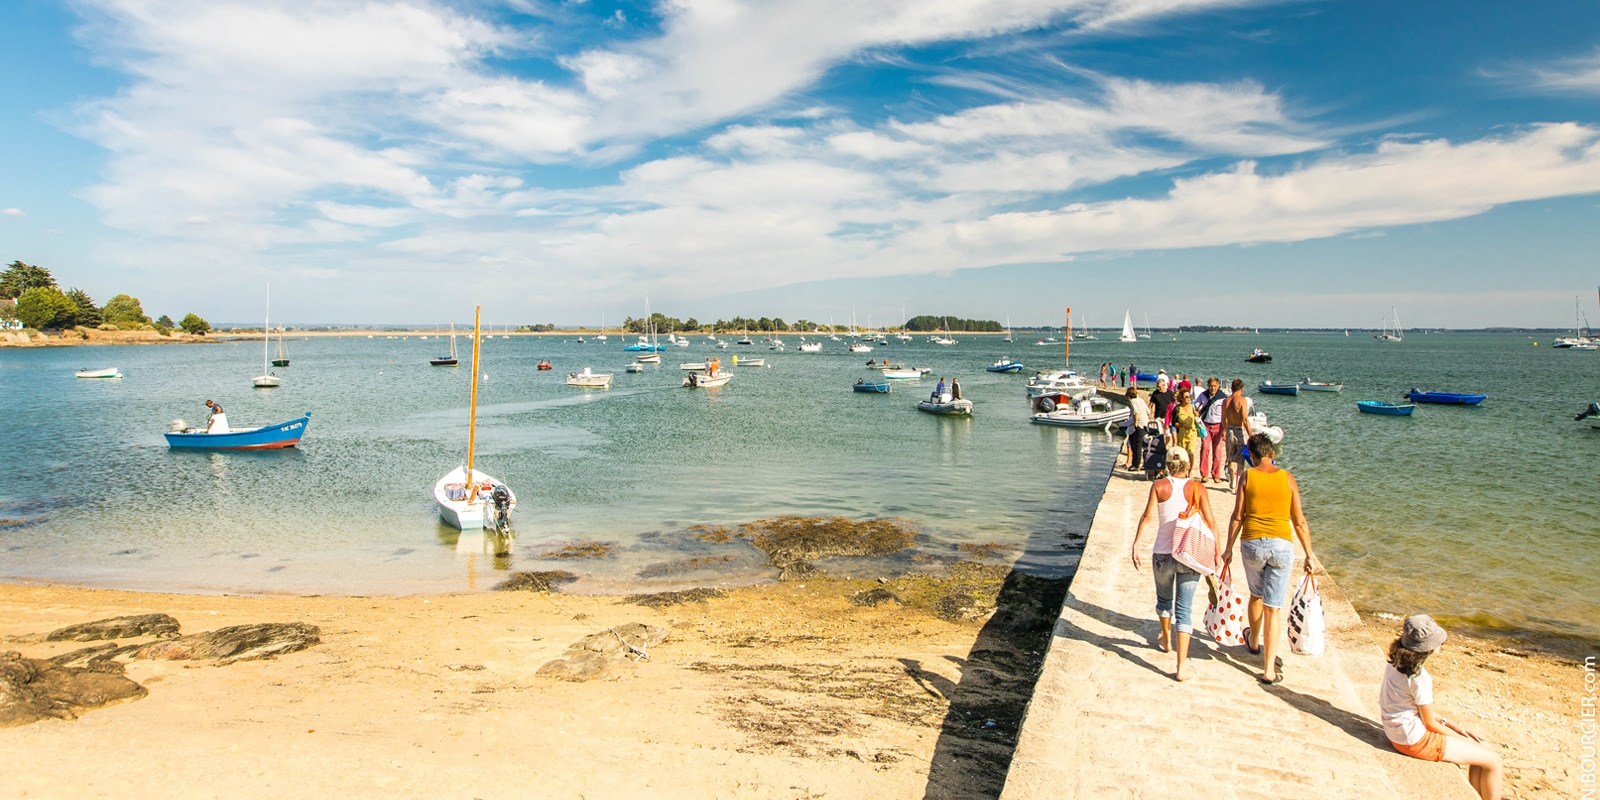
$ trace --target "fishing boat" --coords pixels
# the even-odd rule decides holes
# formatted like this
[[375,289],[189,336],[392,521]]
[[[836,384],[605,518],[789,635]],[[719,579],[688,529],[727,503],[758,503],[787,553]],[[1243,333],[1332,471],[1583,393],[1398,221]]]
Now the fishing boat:
[[1400,404],[1369,400],[1357,401],[1358,410],[1364,413],[1394,416],[1411,416],[1417,405],[1410,403]]
[[973,405],[971,401],[965,398],[948,400],[943,399],[936,401],[930,398],[919,402],[917,407],[919,411],[937,415],[954,416],[968,416],[972,414]]
[[1389,328],[1389,320],[1385,318],[1380,334],[1374,334],[1374,338],[1383,341],[1392,341],[1396,342],[1403,341],[1403,333],[1400,326],[1396,309],[1392,305],[1393,328]]
[[1260,348],[1254,348],[1251,354],[1244,360],[1249,363],[1268,363],[1272,361],[1272,357],[1270,353]]
[[1125,318],[1121,333],[1119,337],[1119,342],[1130,343],[1134,343],[1138,341],[1138,337],[1135,333],[1131,320],[1131,311],[1125,309]]
[[585,367],[581,371],[569,374],[566,379],[566,385],[581,388],[609,388],[613,377],[610,373],[594,373],[589,367]]
[[1131,417],[1131,409],[1125,406],[1114,406],[1108,399],[1097,396],[1083,396],[1076,401],[1051,405],[1050,410],[1044,410],[1042,401],[1053,399],[1049,397],[1040,398],[1036,406],[1040,411],[1030,416],[1030,421],[1037,424],[1074,428],[1107,428]]
[[1587,420],[1588,424],[1591,429],[1600,429],[1600,402],[1592,402],[1586,409],[1573,419],[1580,422]]
[[253,428],[231,429],[224,424],[216,432],[209,432],[204,428],[187,428],[182,420],[175,420],[165,437],[170,449],[227,450],[251,450],[288,448],[297,446],[304,434],[309,422],[310,411],[300,418],[277,424]]
[[110,379],[124,377],[116,367],[96,370],[84,369],[75,373],[76,378],[91,379]]
[[536,369],[540,371],[547,371],[553,369],[552,365],[547,361],[541,361],[536,365]]
[[881,376],[885,379],[896,380],[919,379],[924,374],[922,370],[915,368],[901,368],[897,369],[885,369],[880,371]]
[[634,361],[625,366],[625,371],[629,373],[641,373],[645,367],[641,362]]
[[661,363],[661,356],[659,353],[651,352],[636,357],[638,362],[649,363]]
[[992,365],[986,367],[986,371],[1001,373],[1021,373],[1025,368],[1023,362],[1008,358],[1002,358]]
[[1308,377],[1297,384],[1301,392],[1341,392],[1344,387],[1344,384],[1321,382],[1313,381]]
[[270,284],[267,291],[268,298],[266,316],[263,329],[263,374],[252,379],[252,385],[256,388],[278,388],[281,384],[281,379],[269,370],[270,326]]
[[290,361],[286,355],[284,347],[284,326],[280,322],[278,342],[278,358],[271,360],[271,365],[277,367],[285,367],[290,365]]
[[852,353],[858,353],[871,352],[873,349],[872,345],[858,342],[848,345],[848,351]]
[[1443,392],[1426,392],[1413,388],[1403,396],[1414,403],[1446,404],[1457,405],[1478,405],[1486,399],[1486,395]]
[[822,352],[823,346],[821,342],[808,342],[802,341],[798,348],[801,353],[817,353]]
[[859,379],[852,387],[853,391],[863,393],[891,393],[892,389],[892,385],[886,381],[879,381],[869,382],[863,379]]
[[1257,388],[1259,393],[1268,394],[1298,396],[1300,387],[1296,384],[1276,384],[1270,381],[1259,384]]
[[728,383],[732,376],[731,372],[721,370],[719,362],[713,361],[705,365],[705,371],[692,373],[684,378],[682,385],[687,388],[713,388]]
[[517,501],[508,486],[489,475],[474,468],[476,409],[479,382],[481,314],[481,307],[475,310],[472,363],[473,373],[470,396],[468,442],[466,462],[449,471],[435,483],[433,492],[441,519],[446,523],[460,530],[475,530],[491,527],[503,533],[509,533],[509,516]]
[[450,324],[450,352],[448,356],[441,356],[435,359],[431,359],[429,363],[434,366],[443,366],[454,367],[458,366],[458,362],[456,346],[456,337],[454,332],[453,319]]
[[766,365],[764,358],[752,358],[750,359],[735,360],[735,366],[748,367],[765,367]]

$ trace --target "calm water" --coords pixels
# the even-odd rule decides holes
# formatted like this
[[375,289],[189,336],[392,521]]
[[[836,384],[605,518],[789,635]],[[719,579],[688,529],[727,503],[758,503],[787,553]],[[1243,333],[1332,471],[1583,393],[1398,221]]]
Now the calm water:
[[[714,353],[701,336],[637,376],[620,371],[631,358],[615,335],[607,345],[534,337],[486,340],[479,412],[479,467],[510,481],[519,494],[518,543],[509,559],[463,559],[454,532],[436,523],[431,482],[464,458],[469,370],[427,366],[444,341],[376,337],[292,340],[283,389],[256,392],[247,380],[259,372],[259,344],[0,350],[6,453],[0,468],[0,576],[133,588],[326,593],[427,592],[489,587],[504,569],[567,568],[582,575],[579,591],[749,581],[768,575],[753,552],[696,573],[639,578],[652,565],[711,552],[684,533],[690,525],[735,523],[781,514],[907,517],[923,528],[918,554],[887,563],[826,565],[833,573],[915,567],[912,557],[948,557],[959,541],[1012,543],[1025,569],[1047,572],[1071,569],[1073,535],[1086,532],[1117,443],[1104,435],[1029,425],[1019,376],[986,374],[982,367],[1007,354],[1039,367],[1060,365],[1061,350],[968,335],[953,347],[896,342],[871,354],[959,377],[975,406],[974,419],[937,419],[913,410],[934,380],[899,383],[887,397],[849,392],[866,359],[831,341],[822,355],[774,352],[737,346],[719,354],[766,358],[771,369],[739,367],[731,385],[712,391],[682,390],[677,364]],[[1359,607],[1401,613],[1424,609],[1476,625],[1598,639],[1600,435],[1570,421],[1600,390],[1600,353],[1552,351],[1519,335],[1413,334],[1402,344],[1383,344],[1361,335],[1183,336],[1181,341],[1076,342],[1073,365],[1092,373],[1101,361],[1247,380],[1313,378],[1346,382],[1344,394],[1257,398],[1257,407],[1288,431],[1282,460],[1300,476],[1321,556]],[[314,413],[302,450],[254,454],[170,452],[160,435],[173,417],[199,422],[208,396],[224,404],[235,427]],[[1421,407],[1410,419],[1359,415],[1355,399],[1395,399],[1411,385],[1490,394],[1482,408]],[[601,561],[560,562],[539,558],[554,545],[588,539],[616,543],[616,555]],[[610,391],[568,389],[563,375],[584,366],[618,373]],[[76,380],[75,369],[116,365],[128,376],[119,381]],[[1253,345],[1274,352],[1270,366],[1241,363]]]

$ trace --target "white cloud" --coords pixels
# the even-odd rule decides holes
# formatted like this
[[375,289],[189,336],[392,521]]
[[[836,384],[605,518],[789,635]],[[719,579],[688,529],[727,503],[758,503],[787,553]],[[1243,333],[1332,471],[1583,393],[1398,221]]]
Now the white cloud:
[[23,217],[27,215],[19,208],[11,207],[0,210],[0,214],[13,217]]
[[1593,53],[1587,56],[1572,58],[1527,70],[1524,76],[1527,82],[1545,90],[1600,94],[1600,46]]

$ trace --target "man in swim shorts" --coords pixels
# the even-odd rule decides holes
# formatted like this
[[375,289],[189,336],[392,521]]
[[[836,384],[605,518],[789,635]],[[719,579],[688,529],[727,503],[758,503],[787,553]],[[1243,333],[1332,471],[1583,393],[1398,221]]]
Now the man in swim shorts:
[[1237,492],[1245,467],[1245,450],[1248,439],[1252,433],[1248,417],[1249,413],[1249,402],[1243,392],[1244,385],[1242,380],[1236,378],[1231,383],[1231,393],[1224,402],[1222,413],[1222,424],[1225,434],[1226,456],[1229,468],[1229,483],[1231,492]]

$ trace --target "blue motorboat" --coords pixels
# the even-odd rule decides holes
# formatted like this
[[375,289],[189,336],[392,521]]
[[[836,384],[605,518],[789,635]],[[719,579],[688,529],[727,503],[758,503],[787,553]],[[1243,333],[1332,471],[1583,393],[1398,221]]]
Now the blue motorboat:
[[888,381],[868,382],[859,379],[852,387],[855,392],[870,393],[891,393],[892,387]]
[[[300,418],[277,424],[248,429],[235,429],[224,432],[208,433],[204,428],[184,428],[166,433],[165,437],[171,449],[222,450],[250,450],[287,448],[297,446],[309,423],[310,411]],[[175,423],[174,428],[179,427],[182,423]]]
[[987,371],[1001,373],[1021,373],[1025,368],[1024,363],[1011,359],[1003,358],[986,368]]
[[1272,394],[1298,396],[1299,392],[1299,388],[1297,384],[1292,384],[1280,385],[1269,381],[1257,385],[1258,392],[1264,394]]
[[1415,403],[1399,404],[1368,400],[1357,401],[1358,410],[1364,413],[1395,416],[1410,416],[1416,408]]
[[1478,405],[1486,399],[1486,395],[1442,392],[1426,392],[1413,388],[1403,396],[1414,403],[1450,404],[1459,405]]

